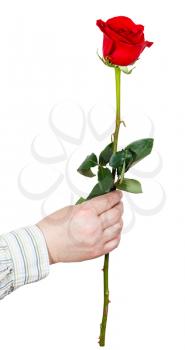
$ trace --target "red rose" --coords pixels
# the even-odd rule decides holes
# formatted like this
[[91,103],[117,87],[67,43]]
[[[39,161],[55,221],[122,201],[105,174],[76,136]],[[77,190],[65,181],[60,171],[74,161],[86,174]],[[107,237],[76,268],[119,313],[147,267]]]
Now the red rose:
[[144,26],[139,24],[135,24],[130,18],[123,16],[118,16],[109,19],[105,22],[100,19],[96,21],[97,25],[104,34],[103,43],[103,54],[104,58],[109,58],[110,62],[116,65],[125,66],[129,65],[133,63],[137,60],[144,49],[151,46],[154,42],[145,41],[144,34]]

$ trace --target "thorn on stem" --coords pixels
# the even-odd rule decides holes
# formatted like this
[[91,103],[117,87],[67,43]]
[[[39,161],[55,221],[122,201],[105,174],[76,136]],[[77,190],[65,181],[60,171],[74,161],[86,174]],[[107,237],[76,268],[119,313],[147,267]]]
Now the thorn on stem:
[[122,121],[121,119],[120,124],[123,123],[123,124],[126,128],[126,125],[123,119]]

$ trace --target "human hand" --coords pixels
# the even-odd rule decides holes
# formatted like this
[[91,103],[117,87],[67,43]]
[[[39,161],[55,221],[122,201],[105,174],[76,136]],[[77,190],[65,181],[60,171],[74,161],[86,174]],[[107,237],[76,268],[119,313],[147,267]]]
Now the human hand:
[[80,204],[67,206],[49,215],[36,224],[42,232],[46,240],[49,256],[50,264],[53,264],[61,262],[77,262],[92,259],[108,253],[119,246],[123,224],[122,216],[123,212],[122,191],[116,190],[100,196],[95,197]]

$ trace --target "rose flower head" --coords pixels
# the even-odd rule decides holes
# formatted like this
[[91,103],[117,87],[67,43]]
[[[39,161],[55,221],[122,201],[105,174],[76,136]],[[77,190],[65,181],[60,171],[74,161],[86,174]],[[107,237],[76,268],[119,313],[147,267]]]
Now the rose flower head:
[[135,24],[130,18],[123,16],[118,16],[109,19],[105,22],[100,19],[96,21],[97,25],[104,34],[103,39],[103,57],[109,60],[112,64],[121,66],[125,66],[133,64],[139,57],[145,47],[149,47],[154,43],[149,41],[145,41],[144,32],[144,26],[140,24]]

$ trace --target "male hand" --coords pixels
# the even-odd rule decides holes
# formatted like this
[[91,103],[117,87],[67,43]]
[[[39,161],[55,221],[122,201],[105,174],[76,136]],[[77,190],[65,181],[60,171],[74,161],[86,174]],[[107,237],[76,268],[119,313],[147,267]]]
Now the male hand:
[[123,215],[122,191],[116,190],[109,193],[90,199],[83,203],[76,205],[70,205],[56,211],[37,223],[37,225],[44,235],[47,245],[49,256],[50,264],[53,264],[61,262],[77,262],[85,260],[93,259],[110,252],[118,246],[120,241],[123,226],[122,213]]

